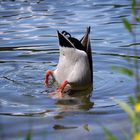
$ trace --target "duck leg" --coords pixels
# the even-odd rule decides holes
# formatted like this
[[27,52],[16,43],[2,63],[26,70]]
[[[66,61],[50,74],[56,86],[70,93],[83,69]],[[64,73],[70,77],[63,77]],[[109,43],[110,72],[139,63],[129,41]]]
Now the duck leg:
[[49,76],[52,75],[53,75],[53,71],[51,70],[47,70],[45,78],[45,85],[48,86]]
[[[69,82],[66,80],[59,86],[61,87],[58,87],[56,91],[49,94],[50,96],[54,96],[60,98],[64,97],[63,96],[63,93],[62,93],[64,89]],[[53,75],[53,71],[51,70],[47,70],[45,78],[45,85],[48,86],[49,76],[52,75]]]
[[55,92],[50,93],[50,96],[55,96],[61,98],[63,97],[63,93],[62,93],[64,89],[69,82],[66,80],[65,80]]

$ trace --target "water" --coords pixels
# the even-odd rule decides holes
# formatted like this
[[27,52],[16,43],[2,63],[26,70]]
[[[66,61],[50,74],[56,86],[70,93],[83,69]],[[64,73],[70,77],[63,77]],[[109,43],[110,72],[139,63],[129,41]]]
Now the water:
[[[105,1],[91,0],[71,0],[67,1],[61,0],[53,0],[49,1],[45,0],[10,0],[1,0],[0,3],[0,139],[4,140],[13,139],[21,140],[25,138],[28,133],[31,133],[32,139],[36,140],[43,139],[49,140],[51,139],[55,140],[72,139],[74,140],[81,139],[95,140],[104,139],[103,126],[108,128],[122,139],[124,139],[123,133],[119,132],[123,129],[128,132],[130,131],[130,124],[126,115],[116,104],[111,98],[115,98],[123,101],[127,101],[128,96],[133,95],[135,90],[136,85],[133,78],[115,71],[110,68],[113,66],[122,66],[126,68],[132,68],[132,60],[130,64],[124,56],[129,56],[133,59],[135,55],[133,50],[132,39],[128,32],[124,28],[120,17],[126,17],[131,20],[131,4],[129,0],[118,1],[112,0]],[[94,81],[93,85],[94,89],[91,97],[87,97],[84,93],[78,96],[74,95],[65,100],[53,99],[48,94],[49,92],[54,91],[55,87],[51,84],[47,89],[44,85],[44,77],[47,69],[55,69],[58,61],[59,53],[58,42],[56,30],[66,30],[76,37],[80,39],[89,25],[92,29],[91,34],[91,40],[93,56]],[[140,39],[140,28],[137,28],[137,35]],[[137,40],[138,45],[140,44],[140,40]],[[140,59],[138,59],[138,63],[140,64]]]

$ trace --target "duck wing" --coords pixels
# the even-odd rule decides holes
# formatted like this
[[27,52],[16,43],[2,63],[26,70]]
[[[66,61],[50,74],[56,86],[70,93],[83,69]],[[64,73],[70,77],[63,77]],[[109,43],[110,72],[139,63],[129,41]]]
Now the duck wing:
[[86,33],[85,34],[80,41],[86,51],[86,53],[87,53],[90,66],[91,75],[92,83],[93,81],[93,68],[92,55],[91,47],[90,42],[90,27],[88,27]]

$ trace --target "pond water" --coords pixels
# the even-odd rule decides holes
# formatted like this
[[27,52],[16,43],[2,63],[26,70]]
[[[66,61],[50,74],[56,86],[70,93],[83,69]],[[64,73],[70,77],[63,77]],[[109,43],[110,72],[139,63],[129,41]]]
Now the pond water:
[[[105,140],[103,127],[109,128],[113,133],[117,134],[120,139],[125,139],[121,129],[129,133],[130,129],[130,124],[126,115],[111,98],[115,98],[126,102],[129,96],[134,94],[136,85],[133,78],[112,70],[111,66],[122,66],[126,68],[132,68],[132,61],[129,63],[125,56],[130,56],[133,61],[134,55],[132,38],[128,32],[123,26],[121,18],[124,17],[131,19],[131,2],[127,0],[118,1],[114,0],[103,1],[95,0],[71,0],[67,1],[63,0],[53,0],[49,1],[45,0],[0,0],[0,139],[3,140],[21,140],[25,139],[27,134],[31,134],[32,139],[36,140],[40,140],[44,139],[49,140],[51,139],[56,140],[75,140],[79,139],[86,140]],[[44,80],[46,69],[55,69],[58,61],[59,53],[57,34],[56,30],[65,30],[69,32],[74,36],[80,39],[88,26],[91,26],[91,42],[93,57],[93,72],[94,81],[93,85],[94,89],[91,97],[87,97],[86,94],[80,94],[76,96],[72,96],[63,100],[51,98],[48,93],[55,90],[54,84],[50,84],[47,89],[44,85]],[[137,45],[140,45],[140,28],[137,28],[137,34],[139,41],[137,38]],[[138,62],[140,65],[140,60],[138,57]]]

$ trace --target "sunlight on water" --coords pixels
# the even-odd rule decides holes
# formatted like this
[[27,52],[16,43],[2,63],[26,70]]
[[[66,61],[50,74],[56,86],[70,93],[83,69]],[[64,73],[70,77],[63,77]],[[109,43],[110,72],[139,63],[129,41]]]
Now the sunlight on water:
[[[127,56],[134,57],[131,38],[123,26],[121,19],[121,17],[126,17],[130,18],[130,2],[126,0],[121,1],[121,2],[113,0],[105,1],[80,0],[76,1],[72,0],[68,1],[58,0],[54,1],[40,0],[1,0],[0,3],[0,90],[0,139],[24,139],[26,134],[30,131],[34,139],[55,139],[59,140],[66,139],[87,139],[92,140],[94,138],[98,140],[104,138],[102,127],[100,126],[106,126],[116,133],[122,138],[123,137],[119,134],[120,126],[127,130],[129,125],[126,116],[118,106],[113,102],[112,98],[116,98],[125,101],[127,101],[128,96],[133,95],[135,87],[135,83],[133,78],[119,73],[111,69],[112,66],[122,66],[128,68],[132,68],[132,65],[124,58]],[[56,87],[51,82],[48,88],[45,87],[44,82],[45,70],[50,69],[54,70],[58,62],[59,52],[57,34],[56,30],[66,30],[76,37],[81,38],[89,25],[92,29],[91,34],[91,40],[93,57],[94,81],[93,85],[94,89],[91,94],[92,96],[90,97],[82,93],[72,95],[63,100],[54,99],[49,96],[48,93],[54,91]],[[139,45],[140,44],[140,40],[137,40]],[[140,35],[138,31],[138,36]]]

